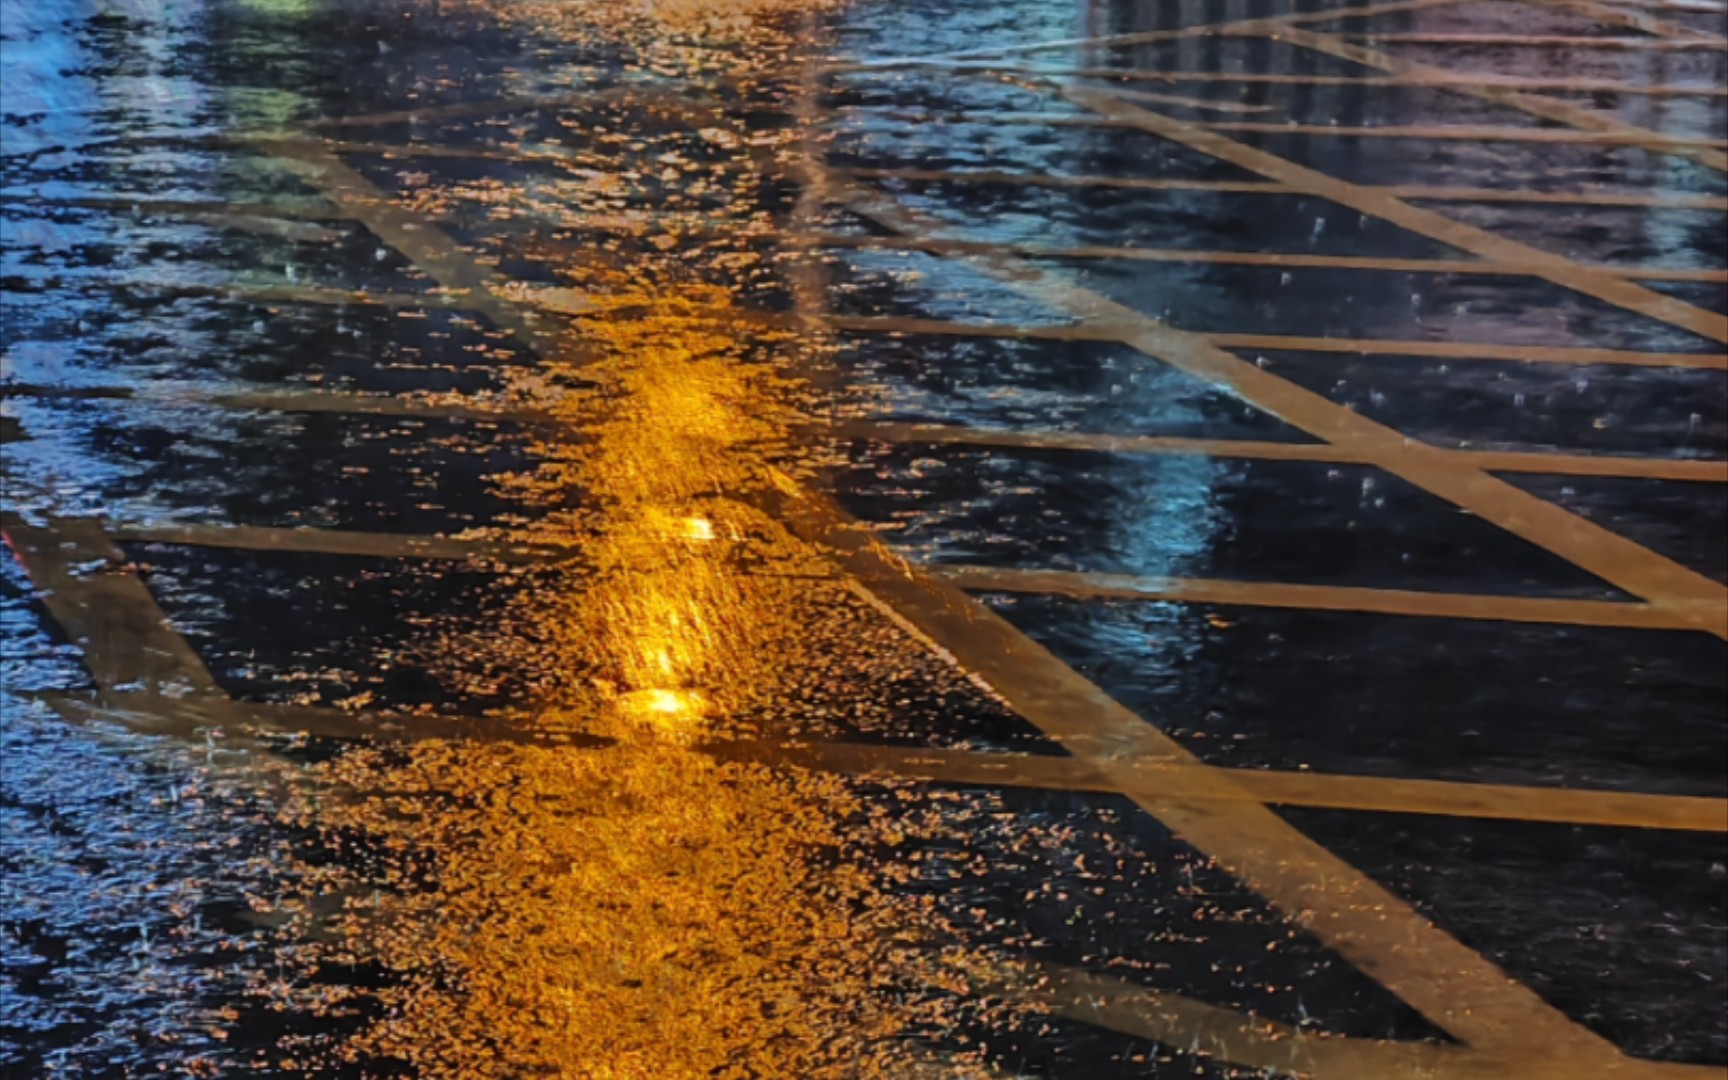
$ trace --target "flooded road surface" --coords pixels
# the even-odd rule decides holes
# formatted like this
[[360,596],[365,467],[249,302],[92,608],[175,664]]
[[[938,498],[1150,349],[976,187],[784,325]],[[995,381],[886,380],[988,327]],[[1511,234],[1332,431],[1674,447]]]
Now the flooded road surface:
[[0,1065],[7,1077],[950,1077],[1697,1078],[1728,1066],[1728,501],[1728,43],[1719,0],[825,2],[821,0],[4,0],[4,725],[0,729]]

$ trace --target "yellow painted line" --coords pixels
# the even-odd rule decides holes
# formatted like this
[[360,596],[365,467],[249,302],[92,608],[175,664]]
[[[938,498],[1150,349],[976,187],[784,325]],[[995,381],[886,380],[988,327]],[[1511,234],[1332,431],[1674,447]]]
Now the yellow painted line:
[[[1130,797],[1181,838],[1207,854],[1342,956],[1452,1035],[1478,1048],[1543,1046],[1558,1058],[1594,1066],[1620,1057],[1609,1043],[1578,1025],[1424,918],[1406,903],[1251,799],[1179,800],[1133,793]],[[1014,710],[1121,789],[1127,789],[1134,761],[1159,760],[1194,766],[1201,781],[1219,792],[1235,785],[1160,730],[1126,708],[959,588],[909,565],[828,503],[806,494],[786,478],[777,512],[795,531],[830,554],[884,613],[990,686]]]
[[426,223],[421,217],[397,205],[389,195],[344,163],[323,145],[294,140],[263,140],[256,148],[273,155],[279,163],[355,216],[388,245],[398,250],[445,288],[462,294],[466,308],[484,314],[496,325],[516,335],[543,356],[566,358],[582,353],[573,335],[545,325],[538,313],[504,299],[511,284],[505,277],[477,262],[473,256],[442,231]]
[[[1370,613],[1420,617],[1641,629],[1688,629],[1693,623],[1645,603],[1438,592],[1227,580],[1141,577],[1135,575],[999,568],[971,565],[940,565],[929,569],[968,591],[1064,596],[1083,599],[1116,599]],[[1728,621],[1728,605],[1696,602],[1689,607],[1697,620]]]
[[464,716],[431,716],[383,711],[351,711],[328,707],[239,701],[226,697],[169,697],[143,692],[119,692],[90,695],[58,692],[38,695],[64,718],[75,723],[103,722],[117,724],[140,733],[194,739],[213,726],[235,733],[314,738],[371,743],[390,743],[456,740],[589,747],[608,745],[610,741],[576,732],[542,729],[500,718]]
[[[1173,761],[1148,760],[1125,763],[1132,790],[1148,797],[1176,797],[1203,801],[1217,799],[1314,808],[1715,833],[1728,832],[1728,799],[1567,788],[1393,778],[1363,775],[1197,767]],[[721,759],[770,762],[844,773],[874,774],[915,781],[1124,794],[1085,759],[1067,756],[999,753],[847,743],[762,741],[711,744],[703,748]],[[1232,781],[1227,787],[1208,782],[1214,771]]]
[[1728,140],[1639,131],[1608,131],[1586,132],[1568,129],[1479,125],[1340,125],[1245,121],[1208,121],[1201,125],[1214,130],[1231,132],[1334,137],[1489,142],[1573,143],[1593,145],[1631,145],[1643,148],[1705,148],[1720,149],[1728,145]]
[[104,287],[125,291],[149,292],[167,296],[203,297],[264,304],[336,306],[372,306],[401,309],[467,309],[469,305],[466,295],[453,293],[389,293],[314,286],[222,284],[185,284],[134,279],[118,279],[105,282]]
[[[1273,350],[1529,363],[1598,364],[1713,370],[1728,370],[1728,353],[1686,353],[1419,340],[1334,338],[1287,335],[1200,333],[1218,347],[1248,350]],[[823,319],[828,326],[841,331],[872,334],[952,336],[1087,342],[1116,341],[1124,328],[1100,322],[1030,325],[942,320],[892,316],[829,316]]]
[[1335,35],[1343,40],[1391,44],[1413,44],[1560,49],[1586,48],[1649,51],[1720,51],[1728,47],[1728,42],[1710,38],[1619,37],[1607,36],[1527,35],[1420,32],[1385,32],[1381,33],[1346,33]]
[[[1365,811],[1714,833],[1728,832],[1728,799],[1489,784],[1477,784],[1411,779],[1232,770],[1229,775],[1264,803]],[[1174,767],[1147,765],[1144,783],[1155,788]]]
[[1052,964],[1024,963],[968,977],[969,990],[976,995],[1005,999],[1053,1015],[1270,1074],[1329,1080],[1388,1080],[1395,1077],[1451,1078],[1461,1075],[1454,1071],[1468,1050],[1437,1043],[1404,1043],[1338,1037],[1305,1031],[1115,977]]
[[155,387],[148,396],[138,399],[155,403],[207,404],[231,409],[309,413],[396,416],[543,424],[565,422],[546,410],[522,409],[492,405],[485,402],[430,400],[397,397],[393,395],[327,392],[270,392],[227,394],[208,397],[174,396],[172,388]]
[[[1408,139],[1416,141],[1461,141],[1602,146],[1631,146],[1704,161],[1712,155],[1720,155],[1727,141],[1711,138],[1671,135],[1633,128],[1618,121],[1606,121],[1592,130],[1581,126],[1558,128],[1495,126],[1346,126],[1238,121],[1206,121],[1192,124],[1199,129],[1227,132],[1262,133],[1323,137]],[[1022,126],[1093,129],[1134,128],[1139,125],[1106,115],[1102,118],[1051,111],[1006,111],[894,109],[863,106],[835,110],[840,115],[891,121],[910,126],[968,124],[982,126]],[[1489,94],[1487,89],[1458,87],[1459,91],[1480,97]],[[1566,109],[1587,117],[1601,116],[1556,103],[1556,109]],[[1064,84],[1072,90],[1092,90],[1075,84]],[[1501,97],[1530,97],[1506,91]],[[1114,101],[1126,100],[1109,88]]]
[[1577,192],[1555,191],[1527,191],[1476,187],[1411,184],[1381,187],[1377,189],[1397,198],[1445,201],[1548,204],[1592,206],[1645,207],[1664,209],[1691,209],[1728,211],[1728,197],[1678,194],[1589,191]]
[[[1166,178],[1044,174],[987,170],[952,170],[901,168],[830,167],[829,174],[842,179],[898,180],[913,182],[976,184],[1060,188],[1096,188],[1153,191],[1187,191],[1286,196],[1301,194],[1285,185],[1267,181],[1213,181]],[[1448,201],[1631,207],[1728,211],[1728,197],[1632,192],[1554,192],[1437,185],[1391,185],[1372,188],[1396,198]]]
[[[1568,125],[1577,130],[1615,137],[1635,137],[1646,140],[1633,143],[1648,149],[1687,159],[1719,171],[1728,171],[1728,155],[1717,149],[1678,143],[1668,136],[1554,99],[1483,84],[1474,86],[1462,84],[1454,88],[1458,92],[1523,111],[1536,117]],[[1356,63],[1402,76],[1426,76],[1442,70],[1390,55],[1382,51],[1343,41],[1333,36],[1313,33],[1299,28],[1267,26],[1263,31],[1275,34],[1278,39]]]
[[1184,1049],[1264,1073],[1318,1080],[1575,1080],[1583,1075],[1598,1080],[1702,1080],[1719,1075],[1719,1070],[1618,1057],[1588,1062],[1588,1071],[1578,1071],[1581,1063],[1550,1053],[1537,1042],[1489,1051],[1437,1043],[1366,1040],[1306,1031],[1260,1017],[1248,1016],[1112,975],[1056,964],[1020,962],[983,970],[955,968],[942,983],[962,979],[972,993],[1015,1002],[1044,1013],[1105,1028],[1138,1039]]
[[[1171,249],[1093,245],[1058,247],[944,239],[927,236],[883,236],[831,233],[814,233],[788,237],[789,242],[824,248],[899,250],[914,248],[940,254],[981,254],[1004,253],[1029,258],[1142,261],[1149,262],[1346,270],[1457,275],[1549,276],[1554,266],[1552,258],[1523,261],[1503,261],[1336,256],[1296,253],[1238,252],[1203,249]],[[1728,270],[1625,266],[1573,263],[1575,267],[1597,274],[1636,280],[1716,283],[1728,283]]]
[[[1118,82],[1152,82],[1164,84],[1191,82],[1249,85],[1342,86],[1367,89],[1448,88],[1465,84],[1494,86],[1514,90],[1650,96],[1728,97],[1728,88],[1704,84],[1641,84],[1596,78],[1519,77],[1487,72],[1440,72],[1403,76],[1348,76],[1250,72],[1157,70],[1126,68],[1068,67],[933,60],[926,62],[905,61],[895,69],[932,70],[964,74],[1012,75],[1040,79],[1097,79]],[[847,72],[853,75],[870,75],[870,69]]]
[[831,314],[823,317],[824,324],[835,330],[860,333],[902,335],[927,335],[1097,342],[1114,340],[1119,331],[1094,323],[1067,323],[1044,325],[1026,325],[991,322],[971,322],[896,316],[852,316]]
[[577,548],[493,541],[485,539],[310,528],[288,528],[236,525],[158,525],[117,523],[110,526],[113,536],[126,542],[236,549],[240,550],[439,560],[478,560],[531,564],[571,558]]
[[199,406],[277,412],[414,417],[538,424],[565,424],[568,420],[544,409],[517,408],[474,399],[455,397],[418,398],[384,394],[302,390],[220,394],[210,394],[205,386],[158,381],[142,387],[116,386],[53,387],[34,384],[8,384],[7,391],[11,395],[48,398],[120,400],[158,406]]
[[1066,188],[1105,187],[1152,191],[1207,191],[1229,193],[1283,195],[1293,194],[1285,185],[1264,181],[1216,181],[1174,178],[1085,176],[1079,175],[1036,174],[986,170],[947,170],[904,168],[828,167],[830,175],[843,179],[903,180],[917,182],[997,184]]
[[[985,428],[970,426],[859,420],[837,422],[832,431],[841,437],[911,444],[983,446],[1141,454],[1170,454],[1262,460],[1306,461],[1340,464],[1375,464],[1370,457],[1330,444],[1232,440],[1040,430]],[[1450,449],[1463,466],[1484,471],[1669,480],[1709,483],[1728,483],[1728,460],[1709,460],[1610,456],[1564,453]]]
[[1215,131],[1120,101],[1109,93],[1069,87],[1064,96],[1103,114],[1248,170],[1491,261],[1545,266],[1539,276],[1556,284],[1723,344],[1728,342],[1728,317],[1675,299],[1626,280],[1583,267],[1567,259],[1460,222],[1377,191],[1349,183],[1229,139]]
[[1587,348],[1482,344],[1448,341],[1413,341],[1393,339],[1344,339],[1298,336],[1224,333],[1209,335],[1213,344],[1226,348],[1250,350],[1277,350],[1450,359],[1586,365],[1597,364],[1715,370],[1728,370],[1728,353],[1679,353]]
[[341,220],[348,215],[334,205],[306,199],[286,199],[269,202],[237,202],[163,199],[144,193],[133,195],[118,193],[101,196],[56,196],[37,194],[13,202],[14,207],[31,209],[66,207],[165,216],[192,215],[226,215],[311,221]]
[[[1212,338],[1174,328],[1022,261],[998,256],[970,258],[969,263],[1043,302],[1056,305],[1082,321],[1095,320],[1123,330],[1120,341],[1202,380],[1228,388],[1236,395],[1321,440],[1345,447],[1414,485],[1555,554],[1696,628],[1728,638],[1728,623],[1699,615],[1700,605],[1713,612],[1728,598],[1728,589],[1697,572],[1489,474],[1462,465],[1452,453],[1411,441],[1397,432],[1218,347]],[[854,190],[842,204],[893,231],[919,233],[933,232],[931,223],[889,200]],[[1355,201],[1351,192],[1327,197]]]
[[607,94],[590,90],[553,95],[521,96],[464,103],[420,107],[369,114],[320,118],[307,122],[305,126],[316,129],[358,126],[380,126],[492,115],[500,113],[530,111],[552,107],[590,103]]
[[10,510],[0,516],[0,534],[30,578],[47,609],[68,639],[78,646],[93,680],[106,691],[136,688],[188,698],[220,696],[222,692],[206,666],[175,629],[119,549],[96,522],[86,519],[56,518],[35,526]]
[[1605,24],[1670,38],[1691,38],[1722,43],[1721,36],[1687,26],[1662,20],[1644,11],[1635,11],[1592,0],[1526,0],[1526,2],[1580,14]]

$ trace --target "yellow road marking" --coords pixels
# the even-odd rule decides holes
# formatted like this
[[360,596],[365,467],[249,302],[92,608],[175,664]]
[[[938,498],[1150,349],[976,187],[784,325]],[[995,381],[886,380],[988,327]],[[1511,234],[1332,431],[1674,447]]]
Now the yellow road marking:
[[1525,0],[1525,2],[1580,14],[1606,24],[1664,37],[1697,39],[1721,43],[1721,35],[1713,35],[1705,31],[1659,19],[1643,11],[1629,11],[1608,3],[1600,3],[1593,0]]
[[1392,1078],[1452,1078],[1470,1075],[1456,1071],[1470,1054],[1464,1049],[1437,1043],[1404,1043],[1331,1036],[1300,1030],[1265,1018],[1248,1016],[1191,998],[1078,968],[1039,963],[1024,963],[984,972],[960,972],[974,995],[1004,998],[1069,1019],[1258,1071],[1321,1080],[1388,1080]]
[[[1555,268],[1552,258],[1524,261],[1505,261],[1338,256],[1298,253],[1239,252],[1210,249],[1172,249],[1086,245],[1059,247],[947,239],[928,236],[880,236],[832,233],[813,233],[787,237],[789,242],[811,247],[893,250],[913,248],[941,254],[980,254],[1005,253],[1027,258],[1109,260],[1374,271],[1380,272],[1549,277]],[[1597,274],[1632,280],[1728,283],[1728,270],[1631,266],[1571,263],[1575,268]]]
[[1537,1043],[1493,1052],[1424,1042],[1393,1042],[1339,1037],[1305,1031],[1259,1017],[1252,1017],[1108,975],[1052,964],[1027,963],[984,972],[955,972],[975,993],[1007,998],[1057,1015],[1277,1075],[1326,1080],[1571,1080],[1582,1075],[1611,1080],[1711,1080],[1720,1070],[1618,1057],[1589,1064],[1587,1073],[1578,1072],[1579,1063],[1549,1054]]
[[[1189,70],[1180,71],[1125,68],[998,64],[986,61],[953,62],[936,59],[925,62],[905,61],[892,70],[931,70],[965,74],[1011,75],[1043,79],[1099,79],[1112,81],[1169,83],[1194,82],[1252,85],[1327,86],[1398,89],[1423,87],[1448,88],[1464,84],[1497,86],[1512,90],[1588,93],[1610,93],[1619,95],[1720,97],[1728,96],[1728,87],[1698,84],[1636,84],[1596,78],[1520,77],[1488,72],[1451,73],[1442,70],[1399,76],[1353,76]],[[852,75],[870,74],[867,69],[847,72]]]
[[1354,354],[1533,363],[1574,364],[1598,364],[1716,370],[1728,370],[1728,353],[1681,353],[1607,349],[1488,344],[1448,341],[1410,341],[1391,339],[1344,339],[1298,336],[1225,333],[1210,335],[1213,344],[1227,348],[1349,353]]
[[1700,147],[1718,149],[1728,146],[1728,139],[1638,131],[1581,132],[1576,130],[1494,125],[1457,124],[1429,125],[1355,125],[1244,121],[1206,121],[1201,126],[1220,131],[1304,136],[1490,142],[1578,143],[1593,145],[1632,145],[1649,148],[1683,148]]
[[[1230,349],[1335,353],[1528,363],[1597,364],[1715,370],[1728,370],[1728,353],[1679,353],[1580,347],[1558,347],[1445,341],[1333,338],[1291,335],[1200,333],[1216,346]],[[990,337],[1031,340],[1109,342],[1118,339],[1124,328],[1099,322],[1034,325],[959,321],[893,316],[828,316],[823,320],[834,329],[858,333]]]
[[238,701],[224,695],[195,697],[168,697],[145,692],[117,692],[89,695],[55,692],[38,696],[66,720],[75,723],[102,722],[118,724],[138,733],[195,739],[211,728],[222,728],[229,737],[247,735],[310,737],[348,742],[383,743],[434,741],[475,741],[591,747],[607,745],[610,740],[577,732],[551,730],[502,718],[446,715],[432,716],[385,711],[353,711],[321,706]]
[[[1580,121],[1577,126],[1564,128],[1497,126],[1345,126],[1237,121],[1192,122],[1198,130],[1359,138],[1397,138],[1419,140],[1622,146],[1653,150],[1710,164],[1723,155],[1724,140],[1706,137],[1671,135],[1636,128],[1556,103],[1555,111],[1563,109],[1603,121],[1592,129]],[[1104,129],[1138,127],[1134,123],[1118,119],[1049,111],[897,109],[859,106],[835,110],[840,116],[863,116],[917,126],[949,124]],[[1481,97],[1491,94],[1488,89],[1457,87],[1458,91]],[[1093,90],[1076,84],[1058,84],[1072,90]],[[1124,101],[1112,86],[1109,91],[1113,100]],[[1502,92],[1500,98],[1533,96]]]
[[[1394,778],[1366,775],[1194,767],[1177,761],[1143,760],[1125,763],[1124,774],[1133,778],[1130,790],[1151,797],[1175,797],[1204,801],[1219,799],[1316,808],[1716,833],[1728,832],[1728,799],[1551,787]],[[905,780],[1107,793],[1123,793],[1084,758],[1039,754],[1011,754],[829,742],[770,741],[709,744],[703,748],[719,758],[787,764],[834,772],[877,774]],[[1228,787],[1211,784],[1205,774],[1217,771],[1231,781]]]
[[[1620,1058],[1610,1044],[1575,1023],[1415,912],[1409,905],[1251,799],[1184,800],[1136,793],[1133,800],[1343,956],[1448,1032],[1477,1048],[1542,1046],[1559,1058],[1596,1067]],[[1193,766],[1197,780],[1220,792],[1234,782],[1201,762],[1168,735],[1131,712],[966,593],[907,564],[828,504],[808,495],[787,479],[777,511],[797,532],[831,554],[884,613],[985,682],[1019,713],[1122,790],[1128,786],[1136,761],[1159,760]]]
[[[1373,460],[1347,449],[1324,443],[1296,443],[998,428],[848,419],[835,424],[834,433],[842,437],[866,438],[884,442],[938,445],[988,446],[1143,454],[1173,454],[1263,460],[1279,460],[1350,464],[1373,464]],[[1450,449],[1466,467],[1491,472],[1653,479],[1728,484],[1728,460],[1622,457],[1565,453]]]
[[[1453,88],[1458,92],[1521,110],[1534,116],[1605,136],[1632,138],[1636,145],[1696,162],[1719,171],[1728,171],[1728,155],[1717,149],[1680,143],[1667,136],[1553,99],[1484,84],[1474,86],[1461,84]],[[1441,70],[1390,55],[1384,52],[1299,28],[1269,25],[1263,29],[1282,40],[1366,66],[1402,76],[1425,76]]]
[[[1699,629],[1728,638],[1728,624],[1699,615],[1701,600],[1711,612],[1728,596],[1728,589],[1695,571],[1484,472],[1463,466],[1452,453],[1422,444],[1221,349],[1208,337],[1180,330],[1072,284],[1041,269],[1006,256],[974,256],[966,261],[1019,290],[1064,309],[1082,321],[1098,321],[1121,330],[1119,341],[1208,382],[1227,387],[1238,396],[1315,437],[1350,449],[1391,473],[1565,559]],[[854,190],[842,204],[895,232],[931,233],[932,225],[888,200]]]
[[115,537],[128,542],[336,555],[443,560],[482,560],[516,564],[531,564],[570,558],[578,549],[471,538],[311,528],[289,528],[237,525],[158,525],[114,523],[110,527]]
[[9,510],[0,516],[0,532],[38,590],[45,606],[69,639],[78,645],[91,676],[104,691],[139,689],[185,698],[222,696],[222,691],[201,659],[169,624],[168,618],[118,549],[97,523],[84,519],[55,518],[36,526]]
[[[1704,599],[1683,605],[1683,617],[1645,603],[1351,587],[1272,582],[1147,577],[1132,575],[999,568],[971,565],[932,566],[926,571],[971,591],[1055,594],[1086,598],[1107,598],[1363,612],[1412,616],[1648,629],[1686,629],[1724,618],[1724,607]],[[530,565],[578,558],[579,545],[528,544],[472,537],[265,526],[114,523],[107,526],[112,537],[125,542],[397,559],[475,561]]]
[[1126,103],[1105,92],[1069,87],[1064,96],[1101,113],[1240,167],[1489,260],[1546,267],[1538,275],[1553,283],[1721,343],[1728,343],[1728,318],[1610,275],[1579,266],[1568,259],[1453,220],[1438,213],[1367,188],[1357,186],[1227,138],[1217,132]]
[[[904,168],[830,167],[829,174],[842,179],[897,180],[938,183],[968,183],[1060,188],[1101,188],[1153,191],[1205,191],[1225,193],[1286,196],[1303,194],[1283,184],[1267,181],[1214,181],[1168,178],[1046,174],[985,170],[947,170]],[[1532,191],[1444,185],[1382,185],[1372,189],[1396,198],[1448,201],[1690,209],[1728,211],[1728,197],[1674,194]]]
[[1340,611],[1457,619],[1636,629],[1689,629],[1701,622],[1721,623],[1728,619],[1728,605],[1699,602],[1687,606],[1688,619],[1643,603],[1457,593],[1230,580],[1139,577],[1135,575],[996,568],[972,565],[941,565],[929,569],[968,591],[1027,593],[1093,599],[1119,599]]
[[1334,35],[1343,40],[1393,44],[1454,45],[1472,47],[1519,47],[1564,49],[1581,48],[1651,51],[1720,51],[1728,48],[1728,43],[1716,38],[1672,37],[1636,37],[1484,34],[1424,32],[1384,32],[1380,33],[1345,33]]

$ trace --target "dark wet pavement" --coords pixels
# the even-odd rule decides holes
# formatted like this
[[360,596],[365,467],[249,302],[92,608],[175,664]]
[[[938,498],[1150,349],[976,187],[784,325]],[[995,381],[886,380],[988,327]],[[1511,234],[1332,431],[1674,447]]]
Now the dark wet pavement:
[[1728,1066],[1728,646],[1728,294],[1725,12],[1716,0],[1412,0],[1400,3],[906,3],[397,0],[3,1],[4,689],[0,696],[0,1068],[8,1076],[901,1077],[1700,1077]]

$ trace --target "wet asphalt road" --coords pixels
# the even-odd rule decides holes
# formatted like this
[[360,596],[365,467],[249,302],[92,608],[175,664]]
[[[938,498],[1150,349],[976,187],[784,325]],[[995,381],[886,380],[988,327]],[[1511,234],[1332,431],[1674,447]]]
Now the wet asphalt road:
[[1728,27],[1715,0],[1113,3],[499,2],[476,0],[3,0],[4,686],[0,694],[0,1066],[7,1076],[636,1077],[1701,1077],[1727,1066],[1728,898],[1728,324]]

